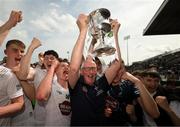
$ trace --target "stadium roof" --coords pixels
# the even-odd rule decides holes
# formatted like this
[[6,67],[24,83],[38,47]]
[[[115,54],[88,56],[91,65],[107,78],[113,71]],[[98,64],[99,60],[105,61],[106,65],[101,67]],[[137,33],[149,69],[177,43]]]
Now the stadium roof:
[[180,0],[164,0],[164,1],[149,23],[145,29],[144,28],[143,35],[161,35],[176,34],[180,34]]

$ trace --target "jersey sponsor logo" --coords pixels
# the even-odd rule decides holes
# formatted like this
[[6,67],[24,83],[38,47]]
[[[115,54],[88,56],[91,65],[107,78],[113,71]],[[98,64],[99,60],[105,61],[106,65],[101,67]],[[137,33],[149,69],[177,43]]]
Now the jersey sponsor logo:
[[59,108],[62,114],[65,115],[69,115],[71,112],[71,105],[69,101],[65,101],[59,104]]

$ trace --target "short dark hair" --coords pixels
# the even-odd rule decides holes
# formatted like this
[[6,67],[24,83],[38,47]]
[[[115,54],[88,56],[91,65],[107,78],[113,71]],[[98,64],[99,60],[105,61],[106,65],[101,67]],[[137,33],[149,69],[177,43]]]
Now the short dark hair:
[[156,71],[143,71],[142,73],[142,77],[148,77],[148,76],[153,78],[157,78],[161,79],[160,74]]
[[64,62],[68,64],[70,64],[70,63],[67,58],[58,58],[59,63],[60,62]]
[[62,61],[62,62],[66,62],[66,63],[70,64],[69,60],[66,58],[65,57]]
[[148,68],[149,66],[149,68],[154,67],[158,68],[158,65],[156,64],[149,64]]
[[7,48],[11,45],[14,44],[19,46],[24,49],[26,48],[25,44],[21,41],[16,39],[11,39],[13,40],[9,40],[6,44],[6,48]]
[[62,62],[63,59],[59,57],[58,60],[60,62]]
[[137,76],[142,76],[143,71],[141,70],[136,70],[132,72],[132,75]]
[[59,57],[58,53],[56,51],[52,50],[47,50],[46,52],[45,50],[44,56],[48,55],[52,55],[58,59]]

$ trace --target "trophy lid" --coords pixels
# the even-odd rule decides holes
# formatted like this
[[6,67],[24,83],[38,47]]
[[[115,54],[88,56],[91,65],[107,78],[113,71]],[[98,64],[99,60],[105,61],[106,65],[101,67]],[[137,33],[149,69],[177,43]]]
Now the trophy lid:
[[109,10],[105,8],[101,8],[96,10],[100,10],[99,11],[103,17],[104,19],[108,19],[110,16],[111,15]]
[[[89,14],[90,18],[95,17],[103,16],[101,17],[104,19],[108,19],[111,15],[110,11],[108,9],[104,8],[99,8],[101,9],[97,9],[93,11]],[[99,15],[98,16],[98,14],[99,14]]]

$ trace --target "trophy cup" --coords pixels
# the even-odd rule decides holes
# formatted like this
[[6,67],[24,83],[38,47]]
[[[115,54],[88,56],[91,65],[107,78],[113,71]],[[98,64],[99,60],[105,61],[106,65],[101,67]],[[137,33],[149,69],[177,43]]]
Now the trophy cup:
[[93,56],[101,57],[103,55],[111,55],[115,53],[116,49],[112,46],[110,45],[109,41],[112,40],[113,36],[113,31],[112,33],[111,25],[109,21],[110,16],[110,12],[109,10],[104,8],[100,8],[100,9],[95,10],[90,13],[89,16],[89,23],[88,34],[89,38],[88,40],[90,44],[92,39],[96,39],[96,45],[93,50],[92,55],[93,53]]

